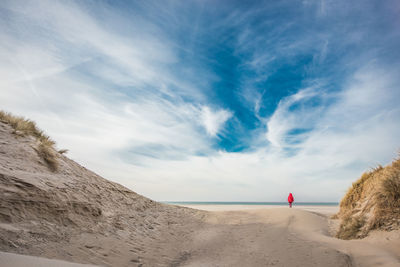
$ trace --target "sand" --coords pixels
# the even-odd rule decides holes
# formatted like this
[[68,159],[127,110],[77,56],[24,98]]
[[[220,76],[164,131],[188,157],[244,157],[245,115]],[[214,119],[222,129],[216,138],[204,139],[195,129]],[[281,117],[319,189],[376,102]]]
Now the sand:
[[275,207],[271,209],[254,209],[210,212],[205,220],[207,224],[203,228],[198,230],[191,241],[186,243],[187,258],[181,266],[400,266],[399,256],[400,256],[398,237],[399,232],[384,233],[388,236],[392,236],[390,240],[379,237],[371,237],[370,239],[346,241],[337,239],[332,236],[337,225],[326,215],[317,212],[293,208],[294,209]]
[[[224,211],[247,210],[257,210],[268,209],[283,208],[287,208],[287,205],[216,205],[212,204],[208,205],[200,204],[179,204],[178,206],[186,207],[199,210],[210,211]],[[334,206],[312,205],[293,205],[293,209],[298,209],[307,210],[307,211],[320,213],[326,215],[331,215],[336,214],[339,210],[339,206]]]
[[[286,266],[400,266],[400,231],[384,232],[373,232],[366,239],[348,241],[336,239],[334,235],[339,221],[330,219],[337,207],[265,207],[227,207],[199,207],[181,207],[159,203],[139,195],[120,185],[106,180],[62,155],[58,156],[60,167],[58,172],[51,172],[35,151],[36,141],[29,137],[16,137],[9,126],[0,122],[0,252],[0,266],[80,266],[67,263],[80,263],[101,266]],[[34,258],[17,254],[35,256]]]
[[59,170],[53,173],[44,161],[36,152],[37,144],[34,138],[16,136],[10,126],[0,122],[0,251],[102,266],[168,266],[181,261],[182,242],[202,223],[203,212],[185,208],[167,205],[153,201],[136,193],[121,185],[109,181],[90,171],[63,155],[58,154]]
[[43,258],[24,255],[13,254],[13,253],[0,252],[0,267],[27,267],[25,266],[34,267],[52,266],[63,267],[85,267],[96,266],[94,265],[90,265],[73,263],[59,260],[49,259]]
[[[400,266],[399,259],[400,252],[399,236],[400,232],[376,232],[376,236],[371,235],[368,239],[348,241],[340,240],[330,236],[329,219],[324,215],[299,209],[274,208],[272,209],[257,209],[210,212],[202,219],[202,223],[192,230],[191,234],[179,240],[169,240],[170,243],[164,245],[178,246],[181,251],[175,261],[166,265],[149,262],[143,262],[141,266]],[[130,256],[124,253],[119,253],[123,259]],[[44,266],[55,266],[44,262]],[[184,229],[188,225],[179,225]],[[135,262],[130,266],[138,266]],[[10,266],[22,266],[20,265],[6,265]],[[385,248],[392,247],[392,250]],[[388,240],[388,236],[393,238]]]

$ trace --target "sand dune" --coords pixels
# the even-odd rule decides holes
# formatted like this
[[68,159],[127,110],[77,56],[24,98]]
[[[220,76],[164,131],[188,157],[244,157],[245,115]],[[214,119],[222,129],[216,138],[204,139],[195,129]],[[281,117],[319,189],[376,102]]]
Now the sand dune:
[[36,151],[37,141],[30,136],[18,136],[14,134],[12,127],[0,121],[0,251],[59,259],[81,263],[88,263],[106,266],[165,266],[173,263],[180,258],[181,241],[196,228],[203,212],[190,209],[161,204],[139,195],[120,185],[106,180],[62,155],[57,154],[58,170],[54,173]]
[[[37,152],[35,138],[16,136],[8,124],[0,123],[0,251],[9,253],[0,253],[0,266],[69,266],[66,262],[50,261],[43,258],[104,266],[328,266],[399,266],[400,251],[399,232],[374,232],[367,239],[350,241],[340,240],[332,237],[338,225],[337,221],[329,219],[330,211],[281,208],[227,211],[206,211],[158,203],[139,195],[124,187],[106,180],[62,155],[57,153],[58,171],[51,170]],[[15,254],[37,256],[32,258]]]

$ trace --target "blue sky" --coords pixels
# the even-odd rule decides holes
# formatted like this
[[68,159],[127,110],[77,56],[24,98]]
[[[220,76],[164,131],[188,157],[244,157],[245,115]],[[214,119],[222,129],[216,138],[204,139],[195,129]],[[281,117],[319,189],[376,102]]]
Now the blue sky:
[[290,190],[301,201],[338,201],[350,185],[365,170],[391,161],[399,152],[400,120],[400,4],[396,1],[303,1],[3,1],[0,5],[0,108],[33,119],[56,140],[59,147],[70,149],[69,156],[90,169],[139,193],[158,200],[282,201]]

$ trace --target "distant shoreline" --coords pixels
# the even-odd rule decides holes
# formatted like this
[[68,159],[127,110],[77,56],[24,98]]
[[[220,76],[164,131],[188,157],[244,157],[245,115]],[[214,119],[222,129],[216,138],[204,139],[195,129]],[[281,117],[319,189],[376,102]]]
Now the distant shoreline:
[[[214,201],[161,201],[161,202],[166,204],[181,205],[246,205],[275,206],[286,206],[289,204],[286,202],[234,202]],[[294,205],[301,206],[337,206],[340,204],[337,202],[294,202]]]
[[[233,211],[248,210],[269,209],[273,209],[285,207],[289,207],[287,202],[204,202],[188,201],[186,202],[162,202],[169,205],[173,205],[185,207],[199,210],[212,211]],[[300,209],[312,212],[316,212],[322,214],[331,216],[339,211],[339,203],[331,202],[296,202],[293,206],[293,208]]]

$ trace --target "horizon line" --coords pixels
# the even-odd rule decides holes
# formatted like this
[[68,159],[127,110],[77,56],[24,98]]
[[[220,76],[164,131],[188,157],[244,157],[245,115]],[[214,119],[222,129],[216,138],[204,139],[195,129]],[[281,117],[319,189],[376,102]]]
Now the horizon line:
[[[261,204],[259,205],[266,204],[287,204],[287,202],[281,201],[160,201],[161,203],[174,204],[225,204]],[[332,204],[339,205],[340,202],[331,202],[319,201],[321,202],[313,201],[299,201],[293,203],[302,204]]]

